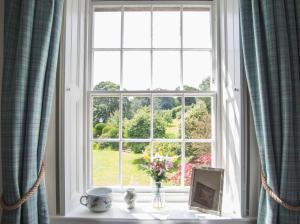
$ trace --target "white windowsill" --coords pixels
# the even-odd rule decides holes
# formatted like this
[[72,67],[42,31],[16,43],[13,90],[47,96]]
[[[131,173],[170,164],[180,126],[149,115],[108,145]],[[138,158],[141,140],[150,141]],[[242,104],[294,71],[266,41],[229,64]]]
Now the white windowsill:
[[79,206],[66,216],[64,217],[52,217],[51,222],[55,224],[83,223],[87,224],[98,223],[164,223],[207,223],[205,224],[214,223],[230,224],[233,223],[256,223],[256,218],[242,218],[224,215],[220,216],[207,214],[192,210],[189,209],[187,203],[167,203],[163,209],[156,209],[152,208],[152,203],[137,203],[135,208],[131,210],[127,209],[124,203],[113,203],[112,207],[109,211],[101,213],[91,213],[87,208],[83,206]]

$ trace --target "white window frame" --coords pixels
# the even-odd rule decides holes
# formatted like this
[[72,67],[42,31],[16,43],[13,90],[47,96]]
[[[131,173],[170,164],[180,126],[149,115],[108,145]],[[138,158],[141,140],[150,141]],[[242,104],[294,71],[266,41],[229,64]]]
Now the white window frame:
[[[135,2],[129,1],[92,1],[89,9],[88,34],[88,44],[87,56],[88,60],[87,64],[86,87],[86,110],[87,132],[86,142],[87,160],[87,188],[93,187],[92,182],[92,153],[91,146],[93,141],[98,142],[119,142],[119,179],[121,186],[109,186],[117,193],[123,192],[128,186],[122,186],[122,142],[149,142],[151,154],[153,151],[153,142],[177,142],[181,143],[181,149],[182,157],[185,158],[185,142],[206,142],[211,143],[212,155],[212,167],[220,167],[219,154],[219,135],[218,130],[220,125],[217,121],[220,113],[220,109],[217,102],[219,97],[218,93],[220,88],[219,81],[219,68],[217,59],[218,54],[217,49],[217,25],[215,1],[172,1],[168,2],[164,1],[139,1]],[[155,6],[170,6],[180,7],[180,26],[181,44],[180,48],[152,48],[153,39],[151,34],[151,48],[123,48],[123,25],[124,6],[150,7],[152,9]],[[151,88],[152,90],[153,71],[152,73],[153,63],[153,51],[159,50],[162,51],[180,51],[180,91],[124,91],[122,86],[123,82],[122,59],[124,50],[130,50],[134,51],[145,50],[150,51],[151,59]],[[122,138],[122,115],[123,107],[122,96],[133,96],[150,97],[151,101],[150,107],[151,107],[150,121],[151,125],[151,135],[149,139],[128,139]],[[153,119],[154,115],[153,100],[154,97],[181,97],[182,103],[182,112],[181,121],[183,125],[181,129],[181,139],[153,139]],[[183,48],[182,11],[184,7],[205,7],[210,9],[211,21],[211,48]],[[184,97],[211,97],[212,109],[212,139],[184,139],[185,134],[184,121],[185,102]],[[92,138],[92,110],[92,98],[98,96],[119,97],[119,138],[115,139],[98,139],[96,140]],[[183,91],[183,51],[211,51],[212,63],[211,91]],[[120,91],[91,91],[92,87],[93,71],[93,51],[108,51],[115,50],[121,52],[121,64]],[[121,48],[93,48],[93,19],[94,11],[98,8],[106,8],[117,7],[121,7]],[[185,160],[182,159],[181,185],[166,188],[166,192],[178,193],[182,192],[187,193],[190,187],[184,185],[184,178],[185,173],[184,166]],[[151,187],[134,186],[138,192],[151,192]],[[151,30],[153,29],[151,20]],[[153,11],[151,9],[151,18]]]
[[[60,74],[59,78],[58,133],[58,158],[59,168],[57,174],[60,180],[48,181],[49,187],[54,187],[55,183],[59,185],[59,203],[58,212],[62,215],[66,215],[79,206],[79,199],[82,194],[91,187],[88,182],[89,170],[87,143],[87,124],[85,119],[87,115],[87,90],[91,87],[90,79],[86,77],[89,73],[91,39],[90,32],[92,4],[117,5],[126,3],[134,5],[141,4],[136,1],[127,2],[123,1],[89,0],[66,0],[65,4],[60,53],[59,70]],[[212,4],[215,11],[213,43],[216,47],[217,53],[214,57],[217,66],[215,85],[218,92],[217,98],[216,131],[217,144],[215,149],[216,167],[224,168],[224,181],[222,213],[240,217],[248,214],[248,200],[252,193],[248,191],[248,179],[247,155],[252,153],[254,149],[249,150],[247,132],[247,125],[244,113],[244,104],[247,104],[243,77],[241,72],[239,33],[239,0],[226,0],[209,2],[195,1],[171,1],[159,1],[159,3],[170,4],[180,3],[189,5]],[[257,214],[255,209],[249,208],[249,214]],[[154,5],[155,1],[146,1],[150,3]],[[57,158],[52,153],[50,158]],[[140,193],[139,199],[144,198]],[[255,173],[251,163],[251,170]],[[259,180],[256,187],[259,188]]]

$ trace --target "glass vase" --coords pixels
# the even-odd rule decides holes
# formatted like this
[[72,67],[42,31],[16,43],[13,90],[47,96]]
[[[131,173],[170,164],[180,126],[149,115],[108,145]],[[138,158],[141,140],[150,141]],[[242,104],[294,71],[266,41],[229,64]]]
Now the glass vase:
[[163,208],[165,205],[165,190],[161,182],[155,182],[153,188],[152,192],[153,194],[153,201],[152,199],[153,208]]

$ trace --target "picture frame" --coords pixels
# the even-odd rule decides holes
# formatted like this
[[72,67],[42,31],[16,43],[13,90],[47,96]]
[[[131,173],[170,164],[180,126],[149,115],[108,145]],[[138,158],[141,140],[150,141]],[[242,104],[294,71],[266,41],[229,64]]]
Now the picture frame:
[[223,191],[224,169],[218,168],[212,168],[204,167],[206,168],[201,167],[201,168],[194,167],[192,171],[191,184],[189,198],[189,205],[190,209],[195,209],[203,212],[212,214],[221,215],[222,201]]

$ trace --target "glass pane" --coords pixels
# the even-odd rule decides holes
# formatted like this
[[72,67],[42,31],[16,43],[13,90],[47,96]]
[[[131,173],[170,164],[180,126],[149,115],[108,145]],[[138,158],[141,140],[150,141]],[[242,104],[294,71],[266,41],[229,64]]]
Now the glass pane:
[[153,88],[156,90],[174,90],[179,89],[180,85],[180,56],[179,51],[156,51],[154,52],[153,53]]
[[202,52],[187,51],[183,52],[183,81],[184,89],[187,90],[201,90],[205,91],[210,90],[210,84],[212,73],[212,64],[211,53],[209,52]]
[[179,48],[180,46],[180,12],[178,11],[155,11],[155,9],[154,8],[153,17],[153,47],[156,48]]
[[148,97],[124,97],[123,100],[123,138],[145,139],[150,138],[150,98]]
[[103,51],[99,52],[95,52],[94,55],[94,59],[93,84],[94,90],[119,90],[120,88],[120,52],[118,51]]
[[149,90],[150,88],[151,78],[150,71],[151,71],[150,64],[151,66],[150,57],[150,52],[146,51],[126,51],[124,52],[123,71],[123,88],[127,90]]
[[186,159],[185,170],[185,184],[186,186],[190,186],[191,182],[192,168],[195,167],[199,167],[203,166],[206,167],[210,167],[211,165],[211,143],[186,143],[185,150]]
[[119,136],[119,98],[117,97],[94,97],[93,100],[93,134],[94,138],[118,138]]
[[150,176],[146,173],[146,168],[149,164],[150,158],[144,152],[145,151],[149,153],[149,143],[133,143],[129,142],[131,143],[123,143],[122,162],[123,181],[123,185],[128,186],[128,185],[133,186],[149,186],[150,184]]
[[135,12],[132,11],[128,12],[124,11],[124,47],[127,48],[149,48],[151,45],[151,39],[150,41],[151,33],[150,25],[151,23],[151,17],[150,12],[145,11]]
[[186,48],[211,48],[211,31],[210,12],[208,11],[183,11],[183,47]]
[[167,186],[176,186],[180,185],[181,173],[180,167],[181,163],[181,143],[169,143],[161,142],[159,143],[154,143],[153,146],[153,158],[159,157],[161,158],[162,157],[171,163],[167,166],[169,167],[165,174],[166,178],[163,183]]
[[181,119],[181,98],[179,97],[156,97],[153,99],[154,107],[154,138],[164,138],[171,139],[180,138],[181,136],[180,128],[181,124],[180,125]]
[[186,138],[191,139],[210,139],[212,136],[212,132],[211,109],[211,97],[186,97],[185,100],[185,132]]
[[120,48],[121,40],[121,13],[119,12],[95,12],[94,15],[94,48]]
[[117,142],[110,143],[106,142],[101,143],[93,142],[92,148],[93,156],[93,185],[98,186],[106,186],[119,185],[118,177],[119,163],[119,143]]

